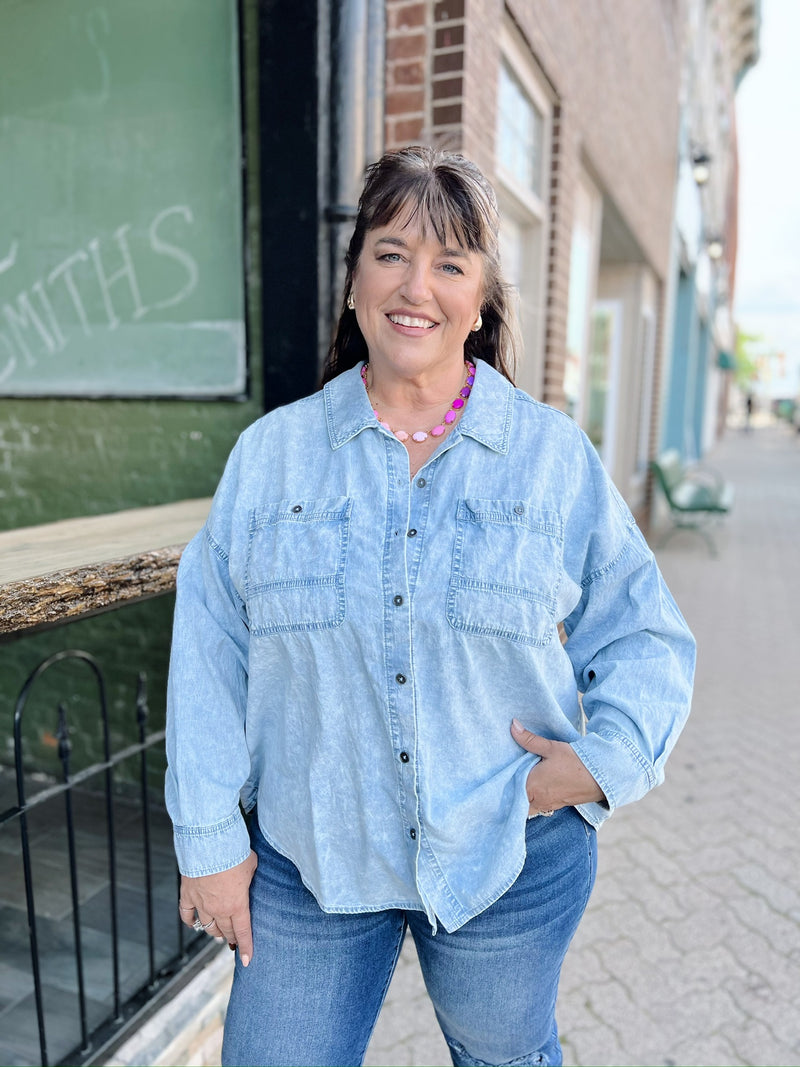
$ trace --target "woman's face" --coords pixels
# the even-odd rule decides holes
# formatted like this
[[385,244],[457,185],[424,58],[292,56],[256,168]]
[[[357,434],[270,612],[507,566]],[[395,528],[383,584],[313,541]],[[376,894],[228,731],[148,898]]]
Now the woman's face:
[[407,223],[407,216],[367,232],[355,272],[352,286],[357,320],[368,347],[370,362],[376,370],[392,372],[406,378],[450,368],[464,360],[464,343],[479,314],[483,292],[483,272],[481,255],[461,248],[454,242],[449,246],[442,246],[430,226],[424,235],[416,222]]

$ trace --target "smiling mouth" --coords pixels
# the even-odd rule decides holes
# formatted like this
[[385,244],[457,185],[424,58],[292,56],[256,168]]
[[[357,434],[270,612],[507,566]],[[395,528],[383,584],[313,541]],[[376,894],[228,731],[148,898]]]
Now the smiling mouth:
[[394,314],[388,314],[387,316],[391,322],[397,325],[414,328],[430,329],[435,327],[438,324],[428,319],[423,319],[404,315]]

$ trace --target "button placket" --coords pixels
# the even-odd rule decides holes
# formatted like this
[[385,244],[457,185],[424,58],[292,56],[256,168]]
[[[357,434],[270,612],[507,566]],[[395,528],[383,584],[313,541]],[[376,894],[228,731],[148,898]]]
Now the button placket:
[[387,666],[386,691],[388,722],[397,761],[396,791],[399,817],[406,828],[408,846],[416,850],[419,818],[416,778],[410,754],[416,750],[416,717],[414,687],[411,683],[411,594],[412,590],[410,548],[418,549],[412,534],[409,541],[408,531],[420,525],[411,521],[411,506],[415,489],[406,476],[396,487],[390,477],[386,537],[383,560],[384,618],[384,638],[385,662]]

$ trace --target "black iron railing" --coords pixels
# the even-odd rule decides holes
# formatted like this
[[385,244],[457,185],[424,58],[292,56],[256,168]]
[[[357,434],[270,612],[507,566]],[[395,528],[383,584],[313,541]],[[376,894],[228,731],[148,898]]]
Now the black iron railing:
[[[0,1063],[89,1064],[119,1034],[186,969],[198,963],[215,945],[183,927],[177,917],[177,869],[171,852],[169,824],[160,791],[152,786],[148,756],[163,758],[164,731],[148,732],[148,710],[144,675],[140,675],[136,704],[137,742],[112,754],[106,692],[102,671],[91,654],[67,649],[44,660],[28,677],[16,703],[13,736],[16,803],[0,814],[4,861],[11,865],[3,898],[6,926],[3,955],[12,976],[18,972],[19,999],[4,1009],[0,1021]],[[61,774],[42,788],[32,787],[23,765],[23,720],[30,693],[45,671],[64,660],[75,661],[94,676],[102,736],[102,760],[73,773],[71,730],[66,703],[58,703],[56,735]],[[22,893],[14,900],[14,864],[22,870]],[[85,729],[86,709],[81,709],[81,723]],[[15,904],[20,922],[14,924]]]

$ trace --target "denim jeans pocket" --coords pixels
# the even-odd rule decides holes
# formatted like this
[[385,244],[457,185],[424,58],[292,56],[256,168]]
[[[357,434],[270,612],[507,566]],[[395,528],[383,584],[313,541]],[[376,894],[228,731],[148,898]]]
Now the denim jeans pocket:
[[346,613],[345,576],[352,501],[346,497],[318,500],[285,500],[251,510],[245,586],[251,636],[331,628],[342,624]]
[[459,502],[456,524],[456,532],[447,601],[447,620],[454,629],[478,635],[503,638],[517,643],[542,646],[550,643],[556,633],[556,603],[560,579],[563,538],[562,523],[558,513],[532,507],[523,501],[466,499]]

